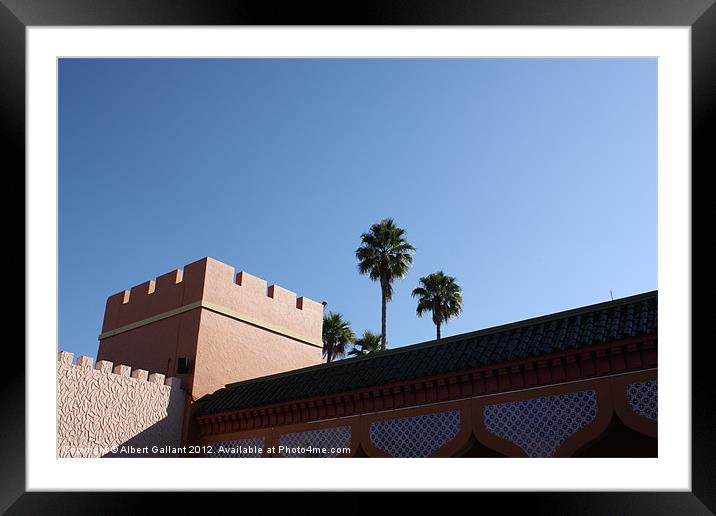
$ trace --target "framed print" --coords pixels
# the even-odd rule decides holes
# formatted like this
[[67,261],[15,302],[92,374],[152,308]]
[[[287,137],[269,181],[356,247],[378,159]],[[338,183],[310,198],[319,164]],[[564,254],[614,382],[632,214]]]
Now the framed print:
[[716,6],[697,0],[646,7],[636,2],[558,3],[546,10],[529,3],[361,4],[352,15],[307,6],[277,12],[255,4],[152,3],[139,9],[130,2],[112,1],[102,5],[2,2],[4,124],[10,149],[26,177],[26,367],[7,371],[3,506],[11,514],[48,512],[58,502],[98,513],[110,499],[118,511],[137,503],[114,491],[339,491],[357,501],[362,491],[495,491],[540,513],[593,511],[599,513],[706,514],[714,510],[711,384],[705,347],[693,344],[691,305],[691,172],[712,164],[707,133],[714,113]]

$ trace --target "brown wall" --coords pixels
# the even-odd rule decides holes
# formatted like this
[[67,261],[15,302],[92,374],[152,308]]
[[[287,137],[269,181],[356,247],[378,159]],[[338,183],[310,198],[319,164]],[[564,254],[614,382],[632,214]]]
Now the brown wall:
[[[236,274],[233,267],[209,258],[198,261],[110,297],[107,302],[97,358],[182,378],[183,387],[196,399],[213,392],[224,384],[322,363],[321,339],[323,308],[321,304],[304,297],[298,298],[294,293],[243,272]],[[188,357],[190,361],[190,375],[176,375],[177,357]]]
[[[469,456],[492,457],[527,457],[525,451],[517,445],[490,432],[485,425],[485,406],[586,391],[595,391],[597,412],[588,424],[570,434],[557,448],[554,457],[572,457],[591,445],[610,439],[610,430],[616,417],[636,437],[654,446],[654,453],[648,456],[656,456],[655,450],[658,422],[636,414],[630,407],[627,400],[627,388],[629,384],[657,379],[657,369],[647,370],[558,384],[534,389],[523,389],[505,393],[479,396],[473,398],[435,403],[427,405],[368,413],[360,415],[241,431],[234,431],[229,429],[201,437],[201,444],[217,446],[224,443],[249,439],[262,438],[264,443],[264,457],[279,457],[278,453],[269,454],[268,449],[273,446],[277,451],[283,435],[301,432],[312,432],[334,428],[350,427],[350,453],[341,457],[387,457],[392,456],[374,444],[370,431],[373,422],[460,411],[460,427],[458,432],[432,453],[430,457],[458,457]],[[629,443],[617,436],[610,453],[619,452],[608,456],[630,457],[633,450],[624,449]],[[429,434],[410,436],[411,442],[432,439]],[[545,424],[558,428],[561,423],[555,419]],[[316,442],[317,446],[325,446],[326,439]],[[525,420],[522,428],[531,422]]]
[[97,360],[106,360],[119,364],[124,364],[154,372],[158,372],[170,376],[174,376],[176,372],[176,357],[181,356],[192,357],[196,355],[196,346],[198,338],[201,309],[197,309],[171,317],[101,340]]

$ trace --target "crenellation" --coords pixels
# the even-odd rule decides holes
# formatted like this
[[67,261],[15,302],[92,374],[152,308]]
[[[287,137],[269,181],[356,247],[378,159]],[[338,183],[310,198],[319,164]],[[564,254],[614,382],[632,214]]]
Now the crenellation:
[[180,269],[176,269],[156,278],[154,292],[151,298],[151,306],[149,309],[148,316],[154,315],[172,310],[182,306],[184,285],[183,280],[183,271]]
[[122,364],[113,365],[112,361],[98,360],[93,369],[93,358],[85,355],[78,356],[74,364],[73,359],[74,353],[62,351],[58,353],[58,365],[65,367],[75,367],[92,370],[106,374],[114,374],[124,377],[172,387],[177,387],[181,388],[181,379],[173,377],[166,378],[164,374],[158,373],[149,373],[147,370],[139,368],[133,369],[130,366]]
[[130,288],[129,302],[134,303],[138,302],[146,296],[150,295],[154,292],[155,280],[149,280]]
[[155,279],[155,293],[162,294],[166,291],[171,291],[179,285],[181,288],[183,279],[183,269],[176,269],[160,276]]
[[83,355],[77,358],[76,364],[77,366],[92,369],[93,365],[93,358],[89,356]]
[[126,305],[129,301],[129,290],[124,290],[120,292],[110,296],[107,299],[103,323],[102,331],[107,331],[120,325],[119,322],[120,313],[124,305]]
[[72,364],[73,360],[74,353],[62,351],[58,353],[58,360],[61,364],[70,365]]
[[130,377],[133,378],[140,380],[145,380],[145,382],[148,378],[148,371],[143,369],[133,369],[131,373]]
[[120,327],[135,323],[178,308],[185,304],[201,299],[203,277],[201,261],[188,265],[183,269],[176,269],[154,279],[146,281],[133,287],[128,291],[124,291],[109,297],[107,301],[102,332],[110,331]]
[[191,304],[202,301],[262,320],[270,324],[284,326],[291,331],[315,333],[315,328],[322,320],[322,305],[305,297],[297,297],[297,294],[276,284],[268,285],[267,281],[243,271],[236,273],[234,267],[207,257],[174,270],[109,297],[107,301],[102,333],[153,318]]
[[129,366],[121,364],[114,366],[113,373],[118,375],[121,376],[130,377],[131,369]]
[[148,381],[152,383],[156,383],[162,385],[164,385],[165,381],[165,375],[160,373],[150,373],[148,377]]
[[[183,270],[183,278],[182,282],[183,286],[182,294],[183,298],[183,303],[186,304],[200,300],[205,297],[207,285],[210,279],[216,276],[216,271],[212,271],[212,262],[215,262],[210,258],[206,257],[185,266]],[[232,281],[230,276],[228,282]]]
[[296,308],[296,294],[275,284],[268,287],[267,296],[275,301],[285,304],[292,307],[292,308]]
[[256,294],[267,295],[267,281],[250,274],[244,271],[242,271],[235,275],[235,283],[247,291],[255,292]]
[[324,307],[323,304],[315,301],[309,298],[302,296],[296,299],[296,308],[300,310],[311,311],[320,313],[322,316]]
[[121,307],[118,323],[122,325],[137,321],[147,317],[153,312],[152,306],[155,302],[154,293],[155,280],[149,280],[131,288],[128,302]]
[[98,360],[96,364],[95,369],[104,373],[111,374],[113,369],[113,363],[109,361],[102,360]]

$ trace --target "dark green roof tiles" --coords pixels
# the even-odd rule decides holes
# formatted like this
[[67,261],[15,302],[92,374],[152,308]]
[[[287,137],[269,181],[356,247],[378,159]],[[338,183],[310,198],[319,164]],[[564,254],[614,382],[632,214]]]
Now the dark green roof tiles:
[[433,341],[357,358],[352,358],[228,385],[201,401],[199,415],[211,414],[347,391],[439,374],[497,364],[557,352],[566,351],[600,343],[657,332],[658,299],[657,290],[639,295],[442,339],[439,343]]

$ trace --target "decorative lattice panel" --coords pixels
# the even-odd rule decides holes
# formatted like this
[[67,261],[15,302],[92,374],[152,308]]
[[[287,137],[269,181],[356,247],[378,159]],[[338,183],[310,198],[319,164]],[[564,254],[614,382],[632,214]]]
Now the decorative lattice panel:
[[521,447],[529,457],[553,457],[556,451],[563,442],[578,430],[592,422],[597,415],[597,406],[596,391],[590,390],[498,404],[484,406],[485,425],[488,431]]
[[460,429],[460,411],[452,411],[448,412],[436,413],[398,419],[391,419],[373,422],[370,426],[370,438],[373,445],[395,457],[429,457],[437,450],[456,436]]
[[257,437],[257,438],[233,440],[220,442],[211,444],[211,449],[206,455],[211,458],[256,458],[261,456],[264,450],[264,437]]
[[634,412],[639,415],[657,421],[658,419],[658,386],[656,380],[642,382],[629,384],[627,387],[627,397],[629,404]]
[[338,427],[285,434],[280,436],[280,446],[283,447],[279,451],[282,456],[291,458],[300,457],[336,457],[340,455],[346,455],[345,450],[341,453],[341,449],[346,449],[350,447],[351,441],[351,426]]

